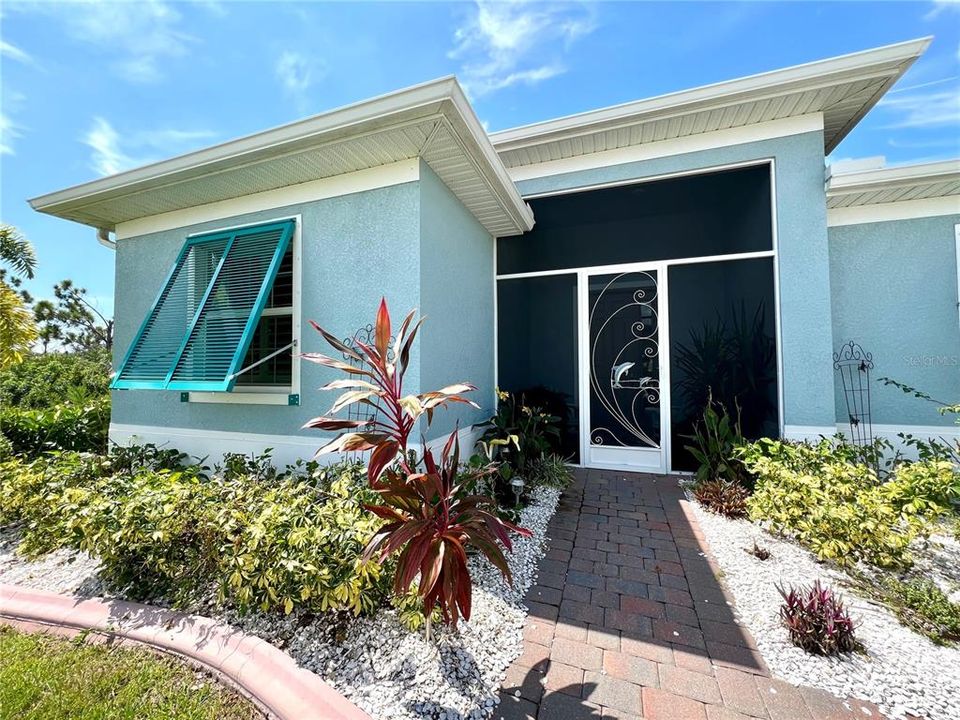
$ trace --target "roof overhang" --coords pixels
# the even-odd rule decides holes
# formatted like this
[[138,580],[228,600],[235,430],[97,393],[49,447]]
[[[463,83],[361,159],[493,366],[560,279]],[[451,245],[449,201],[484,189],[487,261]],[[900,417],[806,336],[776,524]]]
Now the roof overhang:
[[826,183],[827,205],[830,209],[942,197],[957,196],[957,212],[960,213],[960,158],[945,161],[842,173],[834,170],[828,174]]
[[512,168],[625,147],[695,135],[768,121],[817,113],[823,114],[825,153],[829,154],[926,49],[933,39],[928,37],[883,47],[651,98],[498,132],[491,135],[493,144],[506,166]]
[[421,157],[486,229],[494,236],[519,234],[533,228],[533,213],[519,194],[455,78],[447,77],[368,100],[255,134],[32,199],[29,204],[39,211],[110,231],[126,221]]

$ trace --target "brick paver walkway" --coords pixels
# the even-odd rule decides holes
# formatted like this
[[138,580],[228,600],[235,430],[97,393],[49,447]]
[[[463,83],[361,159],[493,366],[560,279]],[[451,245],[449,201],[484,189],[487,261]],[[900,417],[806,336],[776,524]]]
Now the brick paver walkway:
[[496,716],[508,720],[579,720],[583,718],[734,720],[754,717],[775,720],[865,719],[882,717],[875,705],[853,700],[842,702],[828,693],[772,679],[747,629],[737,624],[732,611],[733,600],[722,587],[707,545],[674,477],[582,469],[565,495],[548,531],[550,547],[540,566],[538,584],[530,589],[523,653],[508,670]]

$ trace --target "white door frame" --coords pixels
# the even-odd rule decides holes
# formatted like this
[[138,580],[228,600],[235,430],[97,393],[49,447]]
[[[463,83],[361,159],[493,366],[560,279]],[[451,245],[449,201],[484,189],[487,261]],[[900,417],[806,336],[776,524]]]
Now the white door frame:
[[[596,268],[584,268],[577,270],[578,290],[578,335],[580,431],[580,450],[581,466],[640,472],[666,473],[670,471],[671,443],[669,343],[668,261],[608,265]],[[619,462],[593,457],[591,453],[590,422],[590,383],[589,280],[591,276],[644,271],[655,271],[657,287],[657,335],[659,370],[661,435],[659,453],[650,449],[636,448],[635,459],[639,462]]]

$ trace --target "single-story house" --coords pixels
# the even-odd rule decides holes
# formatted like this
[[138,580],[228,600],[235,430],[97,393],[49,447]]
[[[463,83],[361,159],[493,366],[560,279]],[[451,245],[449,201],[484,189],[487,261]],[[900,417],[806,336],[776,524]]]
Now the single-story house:
[[[455,77],[443,78],[208,148],[32,199],[34,209],[91,226],[101,242],[116,249],[116,340],[111,439],[172,444],[198,456],[272,448],[278,461],[311,456],[323,439],[302,424],[327,410],[334,397],[317,389],[335,374],[297,356],[327,349],[309,319],[345,338],[362,337],[382,295],[398,317],[415,307],[428,317],[407,380],[412,391],[468,380],[478,386],[479,410],[465,407],[439,416],[424,440],[431,443],[459,423],[465,437],[495,409],[495,387],[534,394],[568,409],[565,440],[570,456],[581,465],[665,472],[690,468],[684,439],[709,398],[739,408],[745,433],[798,439],[849,430],[850,415],[875,434],[957,435],[957,429],[935,406],[878,382],[887,376],[949,402],[960,400],[960,316],[958,312],[960,161],[883,169],[876,161],[825,169],[827,157],[928,47],[925,38],[487,134]],[[845,380],[833,356],[851,349],[868,355]]]

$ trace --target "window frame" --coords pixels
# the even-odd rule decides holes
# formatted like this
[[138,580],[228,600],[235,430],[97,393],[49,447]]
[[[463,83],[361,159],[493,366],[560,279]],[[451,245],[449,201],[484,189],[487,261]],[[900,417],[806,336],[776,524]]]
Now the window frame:
[[196,403],[283,405],[299,405],[301,386],[301,361],[299,357],[301,343],[302,295],[302,215],[298,213],[198,232],[189,234],[186,239],[217,232],[234,231],[249,227],[288,220],[294,220],[294,229],[290,240],[293,254],[292,265],[293,306],[277,308],[265,308],[261,316],[292,315],[292,336],[294,345],[292,349],[291,382],[289,386],[235,385],[229,392],[191,391],[181,393],[181,401]]

